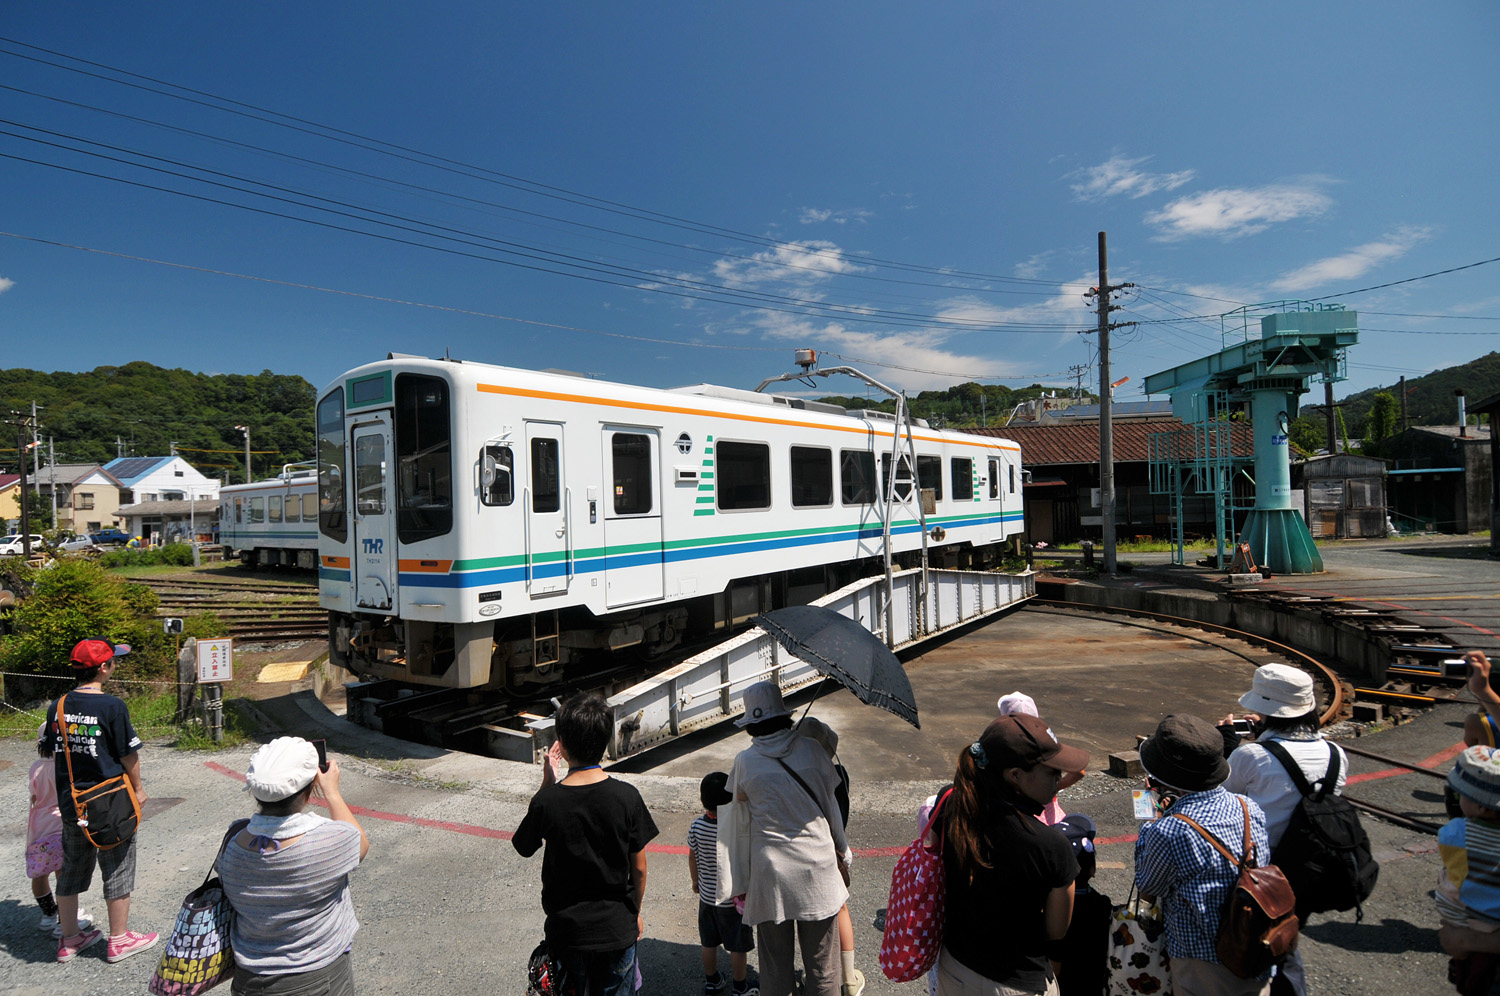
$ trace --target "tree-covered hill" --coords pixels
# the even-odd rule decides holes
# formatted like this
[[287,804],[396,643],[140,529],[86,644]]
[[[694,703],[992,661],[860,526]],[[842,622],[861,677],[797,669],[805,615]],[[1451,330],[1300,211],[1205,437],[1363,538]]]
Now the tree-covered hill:
[[[39,405],[44,464],[47,437],[53,438],[58,463],[105,463],[119,455],[165,456],[175,441],[182,456],[207,475],[243,482],[243,436],[234,426],[249,425],[253,451],[276,451],[253,456],[256,478],[278,471],[283,463],[313,458],[314,387],[300,376],[277,374],[267,370],[257,375],[195,373],[181,369],[164,369],[143,361],[117,367],[105,366],[86,372],[45,372],[23,369],[0,369],[0,413],[29,412],[33,401]],[[0,467],[12,472],[16,462],[15,428],[0,425]]]
[[[1456,424],[1457,408],[1454,390],[1460,388],[1464,390],[1470,405],[1500,393],[1500,352],[1492,352],[1467,363],[1435,371],[1420,377],[1408,377],[1406,382],[1408,422],[1413,425]],[[1400,388],[1398,384],[1373,388],[1348,396],[1342,400],[1344,417],[1351,436],[1358,437],[1365,435],[1370,409],[1377,394],[1385,390],[1396,398],[1399,412]],[[1322,399],[1310,396],[1303,400],[1310,405]]]
[[[1037,384],[1025,388],[1015,389],[1000,385],[982,385],[976,382],[969,382],[941,391],[924,391],[909,399],[913,414],[938,427],[962,428],[1004,424],[1005,419],[1017,404],[1058,390]],[[851,409],[876,409],[894,413],[895,403],[892,399],[873,395],[868,398],[841,396],[822,397],[818,400]],[[1093,395],[1084,394],[1085,403],[1096,400]]]

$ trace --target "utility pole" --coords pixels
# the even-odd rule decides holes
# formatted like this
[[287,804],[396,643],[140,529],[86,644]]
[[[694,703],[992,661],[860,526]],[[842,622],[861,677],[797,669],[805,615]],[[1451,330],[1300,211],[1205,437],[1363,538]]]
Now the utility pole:
[[246,425],[239,425],[234,428],[244,433],[246,474],[246,483],[252,483],[251,466],[251,447],[250,428]]
[[1406,431],[1408,427],[1408,415],[1406,381],[1406,376],[1402,375],[1399,382],[1401,419],[1401,431]]
[[58,509],[57,494],[57,485],[54,437],[49,434],[48,442],[49,458],[49,472],[51,479],[51,524],[54,532],[57,528]]
[[1081,402],[1083,377],[1085,376],[1089,368],[1087,364],[1070,366],[1069,371],[1073,374],[1075,381],[1075,392],[1074,396],[1075,402]]
[[[12,417],[9,423],[17,428],[17,444],[20,498],[20,520],[17,530],[22,539],[22,556],[29,560],[32,554],[30,538],[31,533],[30,522],[31,507],[30,490],[27,485],[26,460],[28,450],[34,448],[34,444],[27,444],[27,430],[33,426],[34,418],[28,419],[23,412],[14,410],[10,413]],[[36,485],[37,479],[33,474],[32,485]]]
[[1339,452],[1336,428],[1336,412],[1333,394],[1333,381],[1325,381],[1325,405],[1328,440],[1328,451],[1330,455],[1335,455]]
[[1101,231],[1098,235],[1099,285],[1086,296],[1098,296],[1097,304],[1100,359],[1099,375],[1100,393],[1100,497],[1103,550],[1103,568],[1106,574],[1116,574],[1115,492],[1112,426],[1112,387],[1110,379],[1109,333],[1111,329],[1131,326],[1136,323],[1110,323],[1108,314],[1115,309],[1109,302],[1112,292],[1135,286],[1131,283],[1109,285],[1107,270],[1107,235]]

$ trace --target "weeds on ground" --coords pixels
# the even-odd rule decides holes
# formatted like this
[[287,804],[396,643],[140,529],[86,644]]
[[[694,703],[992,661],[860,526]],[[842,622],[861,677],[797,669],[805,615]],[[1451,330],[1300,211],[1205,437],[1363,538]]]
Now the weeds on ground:
[[[201,705],[196,706],[192,716],[180,723],[174,720],[177,705],[175,688],[122,696],[130,715],[132,726],[143,739],[169,738],[171,746],[182,750],[215,751],[233,748],[242,744],[255,733],[255,725],[233,700],[225,702],[222,742],[214,742],[203,720]],[[45,721],[49,705],[55,701],[54,697],[28,711],[9,704],[0,720],[0,738],[34,739],[40,724]],[[117,694],[120,689],[106,689]]]

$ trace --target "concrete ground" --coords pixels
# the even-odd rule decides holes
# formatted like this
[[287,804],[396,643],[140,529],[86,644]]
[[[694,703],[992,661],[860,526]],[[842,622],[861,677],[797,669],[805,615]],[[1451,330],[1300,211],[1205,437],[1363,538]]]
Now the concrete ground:
[[[1100,887],[1118,901],[1128,892],[1135,822],[1130,816],[1129,783],[1099,772],[1107,752],[1129,746],[1167,711],[1192,711],[1211,718],[1231,708],[1263,653],[1228,640],[1027,609],[970,632],[907,662],[923,715],[922,731],[856,703],[843,692],[819,696],[812,709],[843,734],[842,758],[853,774],[854,815],[848,832],[857,851],[850,907],[857,931],[857,960],[873,994],[920,991],[884,981],[875,960],[880,938],[871,921],[885,902],[896,854],[916,833],[914,814],[920,799],[949,777],[956,752],[992,718],[997,695],[1019,688],[1033,695],[1062,738],[1088,747],[1094,760],[1087,778],[1062,795],[1064,808],[1093,815],[1100,828]],[[539,859],[521,860],[507,841],[539,779],[538,769],[390,740],[336,717],[303,690],[259,701],[269,729],[328,738],[345,771],[344,788],[374,842],[369,858],[354,877],[353,896],[362,927],[353,947],[359,990],[366,994],[521,992],[526,958],[541,935]],[[1315,993],[1444,993],[1445,958],[1436,950],[1436,916],[1428,895],[1440,871],[1433,837],[1368,817],[1365,822],[1383,864],[1380,883],[1358,925],[1352,913],[1317,916],[1304,932],[1305,958]],[[151,743],[142,757],[149,813],[141,829],[132,928],[168,932],[182,897],[202,880],[225,824],[253,808],[240,782],[254,744],[210,755],[179,752]],[[697,780],[704,771],[725,767],[748,738],[726,729],[649,760],[651,769],[617,773],[640,788],[662,831],[650,850],[642,961],[647,993],[689,995],[702,990],[694,906],[682,844],[696,813]],[[0,811],[12,814],[0,834],[0,859],[14,870],[0,902],[0,992],[39,996],[141,992],[155,964],[151,954],[111,967],[97,948],[68,965],[55,964],[53,940],[38,931],[23,867],[29,741],[0,741]],[[1360,738],[1359,746],[1445,770],[1461,732],[1463,706],[1440,706],[1410,723]],[[1355,757],[1348,794],[1427,820],[1443,822],[1439,781]],[[1473,625],[1500,630],[1495,616],[1474,616]],[[1484,562],[1487,583],[1492,593],[1500,566]],[[103,911],[97,884],[83,905]]]

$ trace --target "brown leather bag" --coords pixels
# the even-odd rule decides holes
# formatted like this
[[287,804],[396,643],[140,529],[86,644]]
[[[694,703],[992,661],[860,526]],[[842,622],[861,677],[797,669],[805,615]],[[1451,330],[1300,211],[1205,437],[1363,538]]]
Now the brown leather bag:
[[1238,869],[1238,877],[1231,888],[1221,915],[1216,947],[1218,959],[1236,977],[1247,979],[1258,977],[1294,950],[1298,940],[1300,924],[1295,912],[1295,895],[1281,870],[1274,865],[1256,866],[1247,801],[1237,796],[1244,813],[1244,838],[1241,858],[1237,857],[1213,834],[1193,820],[1180,814],[1170,814],[1192,826]]

